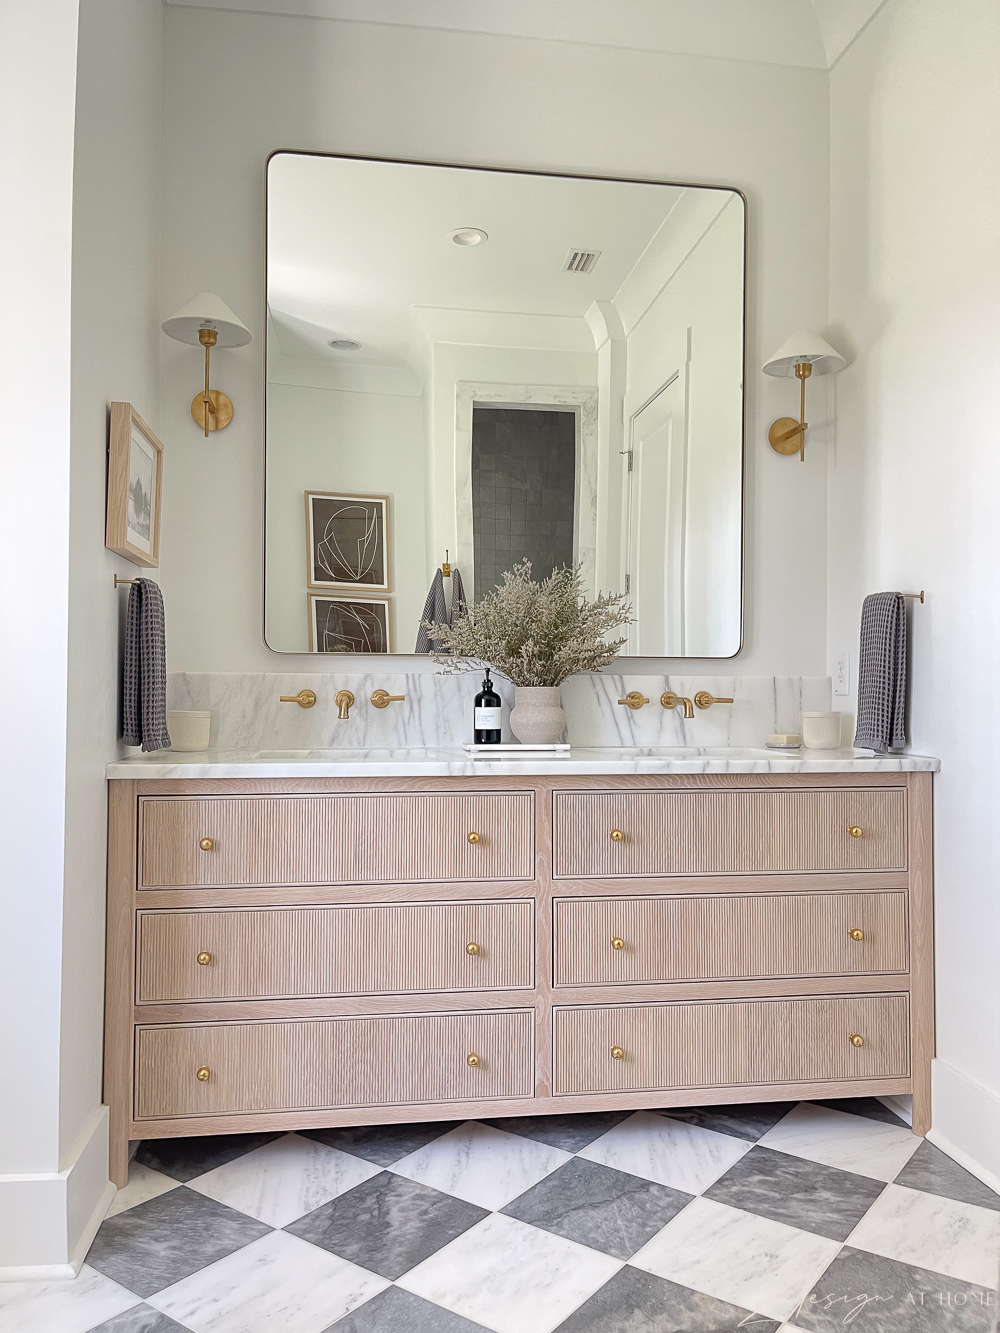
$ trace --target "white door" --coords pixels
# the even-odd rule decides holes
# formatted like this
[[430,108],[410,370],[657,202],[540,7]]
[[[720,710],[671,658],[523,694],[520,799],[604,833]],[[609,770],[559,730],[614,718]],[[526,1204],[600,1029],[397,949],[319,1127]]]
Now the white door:
[[626,568],[634,621],[629,630],[629,654],[678,657],[685,654],[685,532],[687,449],[687,408],[686,373],[677,370],[660,390],[632,419],[628,480],[628,530]]

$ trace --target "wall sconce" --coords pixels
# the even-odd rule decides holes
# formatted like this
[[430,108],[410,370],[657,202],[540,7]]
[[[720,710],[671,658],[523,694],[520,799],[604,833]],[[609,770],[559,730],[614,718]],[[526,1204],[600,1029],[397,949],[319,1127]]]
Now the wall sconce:
[[843,357],[817,334],[809,332],[799,332],[785,342],[763,366],[763,372],[773,376],[798,378],[800,383],[800,420],[784,416],[773,422],[768,433],[769,442],[775,451],[785,455],[798,454],[804,463],[805,432],[807,427],[805,416],[806,381],[813,373],[820,375],[841,371],[847,363]]
[[203,426],[206,440],[210,431],[224,429],[233,418],[233,403],[225,393],[210,388],[210,353],[212,347],[235,347],[245,345],[252,341],[252,334],[222,300],[212,293],[201,293],[161,324],[162,331],[174,339],[188,344],[204,346],[205,352],[205,388],[191,402],[191,415],[198,426]]

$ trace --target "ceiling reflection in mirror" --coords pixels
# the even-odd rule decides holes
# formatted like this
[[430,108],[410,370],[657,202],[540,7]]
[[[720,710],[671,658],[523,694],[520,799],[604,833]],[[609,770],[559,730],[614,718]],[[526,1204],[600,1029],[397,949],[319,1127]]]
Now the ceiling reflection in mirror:
[[738,191],[279,152],[268,163],[265,640],[277,652],[413,654],[434,648],[420,621],[449,619],[457,600],[478,601],[524,558],[538,580],[564,565],[579,564],[586,592],[622,592],[632,606],[627,655],[662,657],[729,657],[740,651],[742,628],[744,282],[745,205]]

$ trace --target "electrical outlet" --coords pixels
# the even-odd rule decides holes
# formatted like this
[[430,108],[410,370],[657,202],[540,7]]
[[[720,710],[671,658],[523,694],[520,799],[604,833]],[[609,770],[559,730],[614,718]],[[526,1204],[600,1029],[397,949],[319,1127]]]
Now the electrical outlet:
[[841,650],[836,655],[833,679],[833,694],[841,696],[850,694],[850,656],[848,650]]

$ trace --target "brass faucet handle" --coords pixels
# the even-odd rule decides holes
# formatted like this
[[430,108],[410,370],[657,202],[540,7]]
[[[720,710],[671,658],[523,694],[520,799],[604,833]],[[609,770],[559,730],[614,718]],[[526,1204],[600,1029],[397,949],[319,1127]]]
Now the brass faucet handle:
[[296,703],[302,708],[310,708],[314,706],[317,701],[317,695],[311,690],[307,689],[303,689],[297,696],[279,696],[279,701]]
[[335,703],[338,708],[338,716],[339,720],[349,720],[349,709],[355,702],[355,696],[351,691],[346,689],[338,692],[335,697]]
[[377,689],[371,695],[371,702],[373,706],[379,709],[385,709],[391,701],[403,701],[406,695],[391,695],[383,689]]
[[709,709],[713,704],[720,703],[733,703],[735,699],[731,698],[716,697],[707,691],[702,690],[696,693],[694,700],[695,705],[700,709]]
[[618,704],[627,707],[632,710],[637,710],[649,702],[650,700],[637,691],[630,691],[624,699],[619,699]]

